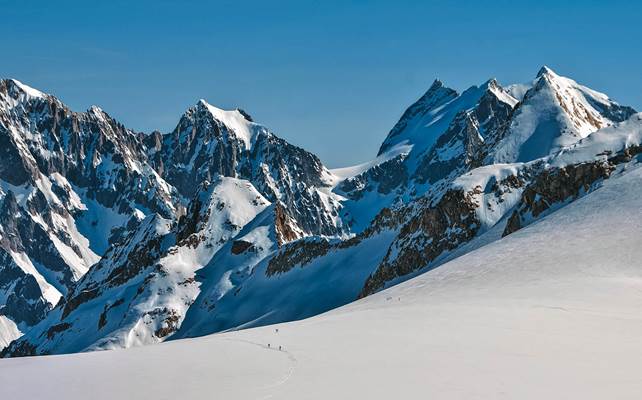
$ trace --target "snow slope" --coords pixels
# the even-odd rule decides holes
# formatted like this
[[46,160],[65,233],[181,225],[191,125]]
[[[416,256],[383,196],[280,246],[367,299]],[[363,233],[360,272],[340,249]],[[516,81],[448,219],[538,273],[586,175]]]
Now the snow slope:
[[571,79],[558,75],[545,65],[539,72],[531,88],[524,95],[518,108],[505,137],[491,153],[490,159],[496,163],[525,162],[552,154],[564,147],[569,146],[599,129],[627,119],[635,112],[632,108],[620,106],[606,95],[581,85]]
[[22,334],[16,324],[10,319],[3,315],[0,315],[0,348],[4,348],[12,341],[16,339],[22,335]]
[[642,319],[639,312],[642,305],[641,232],[642,228],[641,168],[632,163],[625,174],[617,170],[599,189],[511,235],[469,253],[423,275],[342,308],[303,321],[226,333],[141,348],[60,356],[0,360],[0,385],[6,398],[80,399],[91,393],[94,399],[240,398],[319,399],[335,398],[542,399],[566,398],[597,399],[638,399],[642,389],[638,366],[642,355]]

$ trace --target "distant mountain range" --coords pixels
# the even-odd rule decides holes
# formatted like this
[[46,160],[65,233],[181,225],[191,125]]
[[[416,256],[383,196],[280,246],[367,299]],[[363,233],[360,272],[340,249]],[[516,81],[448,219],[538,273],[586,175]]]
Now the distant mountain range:
[[349,168],[329,169],[313,154],[289,143],[254,121],[244,110],[223,111],[202,100],[185,112],[172,132],[147,134],[131,131],[96,106],[83,113],[73,112],[58,99],[11,79],[0,80],[0,347],[5,357],[63,353],[128,347],[310,317],[380,291],[511,234],[599,188],[615,171],[624,175],[642,149],[642,114],[543,66],[531,84],[502,86],[494,79],[459,93],[438,81],[401,115],[372,161]]

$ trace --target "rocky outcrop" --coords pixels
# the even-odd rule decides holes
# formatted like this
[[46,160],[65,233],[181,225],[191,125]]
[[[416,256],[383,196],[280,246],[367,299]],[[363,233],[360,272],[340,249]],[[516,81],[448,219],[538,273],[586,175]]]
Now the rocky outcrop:
[[465,172],[483,165],[489,151],[505,133],[516,103],[494,79],[484,85],[484,93],[472,109],[460,111],[454,118],[447,129],[421,159],[413,177],[420,183],[427,183],[434,184],[449,177],[454,178]]
[[353,200],[358,201],[368,192],[374,192],[385,195],[391,194],[392,190],[399,189],[400,195],[408,184],[409,173],[404,162],[406,154],[402,154],[375,166],[354,177],[349,178],[341,182],[338,188],[338,192]]
[[326,254],[330,250],[331,246],[328,240],[322,239],[315,239],[305,240],[298,242],[290,243],[284,246],[269,262],[266,271],[266,276],[271,276],[277,274],[284,273],[297,266],[303,267],[314,259]]
[[426,199],[414,206],[418,212],[410,217],[402,226],[397,237],[389,249],[383,261],[370,276],[366,281],[360,293],[359,297],[367,296],[381,289],[388,283],[397,278],[414,272],[427,266],[439,256],[445,252],[453,249],[473,238],[481,226],[475,212],[479,205],[474,201],[474,195],[480,193],[482,189],[476,188],[469,192],[461,190],[448,190],[436,203],[431,205]]
[[256,249],[253,244],[254,243],[243,240],[233,240],[232,245],[230,250],[232,254],[237,255],[241,254],[247,251],[256,251]]
[[642,146],[630,146],[615,154],[605,153],[608,159],[569,165],[564,167],[552,168],[543,171],[524,191],[520,202],[511,215],[502,236],[508,235],[522,228],[543,215],[562,206],[568,202],[573,201],[595,189],[604,179],[608,179],[618,164],[629,162],[638,154],[642,153]]
[[[540,139],[569,139],[574,144],[597,127],[611,124],[630,115],[632,109],[618,105],[604,96],[544,69],[520,103],[493,80],[458,93],[436,81],[424,96],[408,108],[382,145],[376,160],[340,172],[327,170],[316,156],[279,138],[242,110],[224,111],[201,101],[187,111],[171,134],[131,132],[96,106],[84,113],[74,113],[56,99],[10,80],[0,83],[0,142],[4,158],[16,164],[14,170],[0,162],[0,312],[30,329],[4,351],[11,356],[70,352],[140,345],[182,336],[182,323],[194,327],[193,332],[213,331],[306,317],[375,292],[431,268],[470,249],[462,246],[490,230],[494,241],[507,221],[506,235],[593,189],[620,163],[631,161],[641,149],[633,145],[622,151],[610,140],[611,153],[572,154],[563,164]],[[633,144],[629,130],[621,139]]]
[[[173,132],[163,137],[161,148],[152,154],[157,169],[162,169],[162,176],[179,190],[184,197],[190,199],[195,196],[200,182],[214,180],[217,176],[230,177],[248,180],[270,203],[282,202],[301,235],[320,235],[331,236],[343,234],[345,229],[338,217],[339,202],[333,198],[326,199],[318,189],[328,187],[327,177],[331,175],[316,156],[272,134],[267,128],[255,123],[239,110],[229,111],[220,110],[202,101],[186,112]],[[283,240],[292,240],[297,237],[283,230]]]
[[53,306],[47,300],[43,298],[40,286],[33,276],[24,272],[14,261],[8,252],[0,248],[0,298],[5,297],[4,304],[0,306],[0,315],[5,315],[18,324],[24,324],[27,326],[33,326],[42,319]]

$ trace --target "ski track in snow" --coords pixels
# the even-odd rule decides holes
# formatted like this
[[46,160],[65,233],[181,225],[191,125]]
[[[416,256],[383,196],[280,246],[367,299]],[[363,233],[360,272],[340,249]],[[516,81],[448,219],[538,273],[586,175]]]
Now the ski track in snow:
[[[283,347],[279,349],[277,346],[273,347],[269,346],[266,344],[244,339],[232,338],[226,338],[227,341],[231,341],[250,344],[259,347],[264,350],[269,351],[274,351],[286,354],[288,358],[291,362],[291,366],[285,375],[280,379],[274,383],[267,385],[262,387],[262,390],[268,390],[280,387],[289,381],[293,375],[296,369],[296,365],[297,361],[296,357],[290,352],[284,349]],[[275,394],[267,394],[259,399],[266,399],[273,398]]]

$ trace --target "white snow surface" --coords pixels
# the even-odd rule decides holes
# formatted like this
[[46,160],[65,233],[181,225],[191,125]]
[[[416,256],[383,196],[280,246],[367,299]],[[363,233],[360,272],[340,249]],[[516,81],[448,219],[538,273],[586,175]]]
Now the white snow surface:
[[250,149],[253,142],[257,129],[255,128],[260,126],[249,121],[237,110],[232,110],[230,111],[221,109],[213,106],[202,99],[198,101],[206,106],[209,111],[213,116],[215,118],[223,123],[228,127],[233,130],[237,137],[244,142],[246,149]]
[[42,92],[27,85],[15,79],[11,80],[22,90],[28,95],[32,97],[41,98],[45,97],[46,95]]
[[10,319],[4,315],[0,315],[0,350],[7,346],[10,342],[16,339],[22,335],[22,333],[14,322]]
[[333,184],[335,185],[346,179],[354,177],[391,159],[403,154],[409,154],[414,145],[403,142],[394,146],[389,150],[372,160],[353,166],[330,169],[329,171],[333,176]]
[[616,173],[597,190],[513,234],[471,252],[404,283],[347,306],[302,321],[176,341],[134,349],[55,356],[0,360],[0,384],[4,397],[14,399],[84,399],[90,392],[92,399],[172,399],[176,398],[297,399],[360,398],[374,399],[411,398],[461,399],[639,399],[642,388],[638,365],[642,355],[642,317],[639,312],[642,305],[642,240],[639,234],[642,229],[642,169],[633,166],[624,174]]
[[553,154],[565,147],[570,146],[592,133],[613,123],[596,109],[594,105],[599,104],[606,107],[615,104],[606,95],[583,86],[571,79],[560,76],[545,66],[541,70],[533,85],[523,96],[520,106],[516,111],[507,134],[490,156],[490,161],[497,163],[526,162]]
[[532,87],[532,83],[518,83],[514,84],[511,84],[506,87],[507,92],[514,98],[520,101],[522,100],[526,92]]
[[642,142],[642,113],[633,114],[628,120],[602,129],[593,133],[584,139],[572,146],[563,150],[552,159],[551,164],[555,166],[563,166],[593,159],[605,159],[610,155],[621,151],[632,146],[639,146]]

